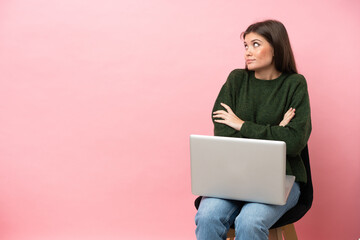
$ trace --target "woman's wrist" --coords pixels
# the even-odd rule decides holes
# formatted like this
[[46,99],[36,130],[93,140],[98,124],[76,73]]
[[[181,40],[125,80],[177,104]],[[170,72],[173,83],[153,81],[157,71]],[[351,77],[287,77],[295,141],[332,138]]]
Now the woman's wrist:
[[242,127],[245,122],[246,121],[241,120],[241,122],[237,130],[240,131]]

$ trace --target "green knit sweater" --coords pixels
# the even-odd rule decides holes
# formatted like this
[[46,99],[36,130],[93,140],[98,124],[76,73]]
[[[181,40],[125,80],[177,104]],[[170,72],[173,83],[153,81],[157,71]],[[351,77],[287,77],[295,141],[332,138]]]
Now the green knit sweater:
[[[225,110],[219,103],[224,103],[228,105],[239,118],[245,121],[240,130],[236,130],[224,124],[214,122],[214,135],[219,136],[238,137],[258,139],[277,140],[284,141],[286,144],[287,159],[286,164],[286,174],[295,176],[297,182],[306,182],[307,178],[305,168],[302,160],[300,154],[302,150],[306,145],[311,132],[311,123],[309,99],[306,80],[301,74],[288,74],[282,73],[281,76],[273,80],[262,80],[255,78],[254,72],[241,69],[236,69],[231,72],[226,82],[223,86],[214,104],[213,112],[217,110]],[[284,127],[278,126],[290,106],[296,109],[294,118]]]

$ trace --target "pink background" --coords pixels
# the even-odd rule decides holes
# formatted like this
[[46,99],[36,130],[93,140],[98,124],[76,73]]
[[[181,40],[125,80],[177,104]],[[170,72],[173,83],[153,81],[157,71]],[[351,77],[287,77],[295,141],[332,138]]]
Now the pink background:
[[316,1],[261,0],[257,1],[200,1],[130,0],[126,1],[36,0],[5,0],[0,2],[0,238],[8,240],[30,239],[127,239],[195,239],[193,196],[190,191],[189,134],[212,134],[211,111],[213,102],[231,69],[244,67],[243,45],[239,38],[240,33],[251,23],[273,17],[283,22],[287,27],[300,71],[307,78],[312,108],[313,130],[309,144],[315,193],[313,208],[296,226],[299,239],[360,239],[360,155],[359,64],[360,44],[360,2],[356,0]]

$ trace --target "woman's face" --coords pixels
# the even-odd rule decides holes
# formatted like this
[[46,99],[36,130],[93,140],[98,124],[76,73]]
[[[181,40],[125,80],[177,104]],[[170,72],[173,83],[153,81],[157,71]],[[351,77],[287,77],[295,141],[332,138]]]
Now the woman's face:
[[257,72],[276,69],[273,60],[274,52],[273,48],[270,44],[265,38],[258,34],[253,32],[251,32],[246,35],[244,40],[245,52],[245,59],[247,67],[249,70]]

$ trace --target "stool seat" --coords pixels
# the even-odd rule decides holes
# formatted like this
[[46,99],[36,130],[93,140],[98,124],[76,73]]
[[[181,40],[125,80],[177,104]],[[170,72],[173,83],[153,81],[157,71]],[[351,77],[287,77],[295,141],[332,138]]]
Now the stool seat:
[[[298,240],[295,229],[294,224],[289,224],[281,227],[275,228],[269,230],[269,240]],[[227,239],[232,240],[234,240],[235,236],[235,229],[231,228],[230,228],[227,234]]]

